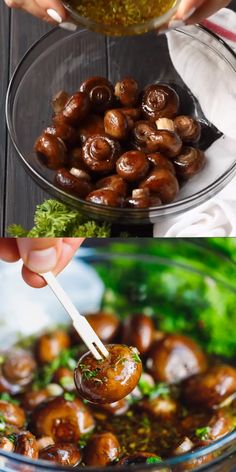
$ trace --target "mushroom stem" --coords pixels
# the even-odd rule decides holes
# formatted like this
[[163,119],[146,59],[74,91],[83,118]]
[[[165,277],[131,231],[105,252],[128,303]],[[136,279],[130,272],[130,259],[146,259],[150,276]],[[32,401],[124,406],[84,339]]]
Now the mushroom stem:
[[170,119],[166,118],[158,118],[160,119],[156,120],[156,125],[158,130],[168,130],[174,132],[175,130],[174,121]]

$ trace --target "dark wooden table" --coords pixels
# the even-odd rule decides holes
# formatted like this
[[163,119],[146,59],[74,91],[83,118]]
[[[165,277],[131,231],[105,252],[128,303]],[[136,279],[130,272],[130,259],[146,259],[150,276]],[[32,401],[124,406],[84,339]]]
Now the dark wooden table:
[[[7,229],[10,224],[17,223],[22,225],[27,228],[32,228],[34,210],[36,205],[51,197],[38,186],[35,183],[19,163],[16,153],[10,140],[7,133],[5,118],[5,100],[8,83],[13,71],[25,52],[31,44],[50,29],[48,25],[20,11],[11,11],[7,8],[2,0],[0,0],[0,68],[1,73],[0,88],[0,236],[7,236]],[[231,8],[236,9],[236,0],[231,3]]]

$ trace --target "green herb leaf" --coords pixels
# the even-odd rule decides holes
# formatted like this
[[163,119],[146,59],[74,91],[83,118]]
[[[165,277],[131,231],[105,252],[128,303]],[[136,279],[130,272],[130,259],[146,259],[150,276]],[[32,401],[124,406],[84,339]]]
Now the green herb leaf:
[[64,399],[68,401],[74,401],[76,397],[77,396],[73,393],[69,392],[65,392],[64,395]]
[[87,443],[91,436],[91,433],[87,433],[87,434],[82,435],[79,440],[78,443],[79,448],[82,448],[80,449],[84,448],[87,444]]
[[78,350],[77,346],[72,348],[63,350],[62,351],[59,356],[50,363],[37,370],[34,378],[33,387],[34,390],[38,390],[47,386],[52,381],[54,374],[58,368],[63,367],[70,369],[72,371],[74,370],[77,364],[76,358],[78,354]]
[[141,360],[137,351],[135,350],[133,350],[133,352],[132,356],[133,360],[137,363],[141,363]]
[[211,431],[211,428],[207,426],[208,427],[204,427],[196,429],[195,432],[196,437],[201,440],[205,440],[209,439],[209,435]]
[[71,390],[74,389],[74,385],[75,386],[73,378],[68,376],[65,376],[61,378],[60,381],[61,386],[65,389]]
[[4,416],[0,414],[0,432],[1,432],[5,431],[6,427],[5,417]]
[[159,397],[163,397],[165,398],[169,396],[170,394],[170,387],[168,384],[164,383],[158,383],[153,386],[151,385],[144,379],[141,377],[138,386],[142,394],[152,399]]
[[7,438],[8,440],[14,444],[15,444],[16,436],[16,435],[17,434],[13,433],[7,436]]
[[146,464],[150,464],[161,463],[162,461],[161,457],[157,456],[155,456],[147,458],[146,463]]
[[87,365],[80,363],[82,364],[78,364],[82,372],[82,376],[87,380],[92,379],[103,382],[102,381],[101,379],[97,379],[97,376],[100,370],[101,369],[97,368],[93,370],[89,369]]
[[19,405],[20,402],[14,398],[9,394],[6,392],[4,392],[0,394],[0,400],[1,400],[11,403],[15,405]]
[[61,237],[65,236],[76,237],[86,237],[109,238],[111,234],[111,225],[107,223],[101,223],[96,221],[90,220],[79,212],[66,205],[55,200],[50,199],[39,205],[36,208],[34,219],[35,226],[29,231],[25,230],[21,225],[11,225],[8,229],[9,235],[13,237]]

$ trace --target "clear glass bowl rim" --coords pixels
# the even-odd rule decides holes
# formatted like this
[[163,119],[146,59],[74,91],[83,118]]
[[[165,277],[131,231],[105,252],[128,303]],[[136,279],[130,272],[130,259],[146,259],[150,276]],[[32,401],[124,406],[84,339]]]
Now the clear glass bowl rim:
[[[236,428],[233,432],[229,433],[219,440],[215,441],[210,445],[200,448],[194,453],[189,452],[170,459],[159,464],[141,464],[132,467],[132,470],[139,471],[148,470],[146,471],[162,470],[169,467],[186,463],[218,451],[219,449],[230,445],[234,446],[233,450],[224,452],[212,461],[196,469],[198,471],[215,465],[235,453],[236,453]],[[236,288],[210,274],[201,270],[196,269],[190,264],[186,264],[182,262],[177,262],[167,257],[161,257],[154,255],[119,253],[114,252],[111,254],[100,249],[81,248],[78,256],[78,260],[88,261],[105,262],[117,258],[132,258],[143,262],[168,265],[190,271],[202,276],[206,275],[232,292],[236,293]],[[13,460],[22,464],[28,464],[43,470],[66,471],[73,469],[70,467],[64,467],[42,460],[33,461],[18,454],[0,451],[0,456]],[[200,250],[212,252],[218,257],[225,261],[236,270],[236,264],[228,258],[226,258],[216,250],[205,248],[196,242],[192,242],[193,245],[198,246]],[[87,469],[92,471],[107,472],[114,472],[114,466],[104,467],[95,467],[79,468],[79,466],[74,469],[84,471]],[[116,470],[128,472],[130,465]],[[140,240],[137,244],[139,246]]]
[[[211,197],[220,191],[233,177],[236,173],[236,161],[219,177],[214,182],[193,195],[176,202],[157,207],[151,207],[147,209],[113,208],[102,205],[98,205],[91,203],[69,194],[58,188],[41,175],[30,164],[21,152],[18,145],[18,139],[15,133],[14,128],[12,112],[12,104],[14,103],[16,92],[21,81],[18,84],[18,74],[25,61],[27,61],[28,57],[34,49],[48,38],[52,36],[60,28],[56,27],[44,35],[29,48],[16,68],[13,74],[8,87],[6,99],[6,119],[8,130],[18,156],[30,174],[40,186],[47,190],[53,195],[57,195],[59,199],[69,202],[75,209],[80,204],[82,212],[88,215],[90,214],[99,219],[109,220],[115,222],[134,224],[145,224],[156,220],[158,217],[177,214],[191,209],[205,202],[207,196],[211,195]],[[236,61],[236,54],[226,42],[204,26],[200,25],[194,25],[193,29],[197,28],[209,35],[222,45]],[[190,37],[195,37],[191,32],[191,27],[186,30],[179,28],[175,30]],[[76,31],[82,33],[88,30],[85,27]],[[124,222],[120,219],[124,216]]]

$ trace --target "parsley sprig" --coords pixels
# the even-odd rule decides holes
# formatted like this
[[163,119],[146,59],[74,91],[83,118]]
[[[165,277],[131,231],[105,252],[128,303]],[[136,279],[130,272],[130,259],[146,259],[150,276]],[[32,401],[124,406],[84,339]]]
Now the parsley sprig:
[[76,367],[77,363],[75,359],[76,359],[77,355],[77,348],[73,348],[62,350],[59,356],[50,363],[44,366],[36,372],[33,384],[33,389],[38,390],[45,387],[52,381],[54,374],[58,368],[63,367],[70,369],[72,372]]
[[153,386],[144,379],[141,377],[138,386],[142,394],[150,399],[154,399],[158,397],[167,398],[170,394],[170,387],[168,384],[164,383],[158,383]]

